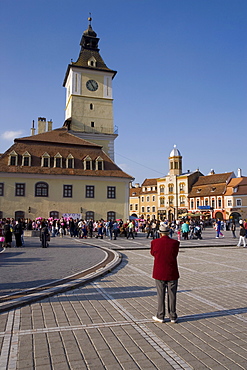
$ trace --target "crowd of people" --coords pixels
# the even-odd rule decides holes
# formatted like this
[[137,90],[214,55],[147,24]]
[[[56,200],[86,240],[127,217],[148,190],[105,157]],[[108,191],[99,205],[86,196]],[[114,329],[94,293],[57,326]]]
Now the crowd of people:
[[[118,237],[135,238],[140,233],[145,233],[146,238],[156,239],[160,237],[159,229],[161,224],[166,224],[169,228],[169,236],[175,238],[179,241],[182,239],[186,240],[197,239],[202,239],[202,235],[206,223],[202,220],[186,219],[178,220],[170,222],[166,220],[161,221],[157,220],[130,219],[125,222],[121,219],[105,221],[102,219],[96,221],[92,219],[88,220],[68,218],[61,217],[60,219],[46,218],[39,217],[34,220],[28,219],[0,219],[0,236],[5,247],[11,247],[12,241],[15,240],[15,246],[18,247],[24,246],[23,230],[36,230],[40,231],[40,237],[42,242],[42,231],[46,226],[46,234],[52,237],[63,237],[70,234],[70,237],[87,238],[107,238],[116,240]],[[224,237],[223,231],[231,229],[233,238],[236,238],[236,224],[233,220],[230,226],[226,228],[226,222],[218,219],[212,225],[216,231],[216,238]],[[239,247],[242,243],[246,247],[247,225],[247,221],[240,220],[240,227],[241,237],[239,241]]]

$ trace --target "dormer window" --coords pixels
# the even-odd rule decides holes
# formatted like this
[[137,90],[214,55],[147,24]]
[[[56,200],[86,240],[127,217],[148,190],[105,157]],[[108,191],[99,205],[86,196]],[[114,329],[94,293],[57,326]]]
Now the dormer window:
[[96,67],[97,65],[96,59],[93,57],[91,57],[88,61],[88,66],[92,67]]
[[199,187],[197,190],[197,193],[200,193],[201,191],[201,189]]
[[41,162],[41,166],[44,167],[50,167],[50,155],[46,152],[45,152],[42,157]]
[[84,170],[92,170],[92,160],[90,156],[86,156],[83,161],[83,164]]
[[212,187],[211,190],[211,192],[214,192],[216,189],[216,187]]
[[104,165],[103,159],[99,156],[98,156],[95,161],[95,169],[98,170],[103,170],[104,168],[103,164]]
[[31,166],[31,157],[30,153],[26,152],[25,152],[22,157],[22,166]]
[[58,168],[62,168],[62,155],[61,157],[60,153],[57,153],[54,157],[54,167]]
[[16,152],[14,151],[12,151],[9,155],[9,163],[7,163],[11,166],[17,166],[17,162],[18,156]]
[[73,158],[72,154],[69,154],[67,158],[66,159],[66,168],[74,168],[74,156]]

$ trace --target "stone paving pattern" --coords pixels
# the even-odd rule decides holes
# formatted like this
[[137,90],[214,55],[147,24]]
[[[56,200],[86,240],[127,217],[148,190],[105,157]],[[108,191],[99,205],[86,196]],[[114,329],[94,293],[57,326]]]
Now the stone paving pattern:
[[[56,369],[60,370],[67,369],[186,369],[247,369],[247,308],[246,304],[247,288],[246,274],[247,248],[228,247],[219,247],[181,248],[178,256],[180,273],[177,303],[179,323],[173,325],[168,321],[162,324],[153,322],[152,315],[156,314],[157,297],[154,281],[151,276],[153,261],[148,249],[122,250],[123,258],[122,263],[110,273],[84,286],[2,314],[0,322],[0,346],[1,350],[0,369]],[[121,248],[123,240],[111,241],[103,240],[104,244],[113,242]],[[133,241],[127,241],[129,246]]]
[[50,283],[50,282],[70,276],[100,263],[107,255],[105,251],[90,245],[82,245],[82,241],[77,238],[64,237],[64,238],[57,237],[51,239],[49,248],[41,248],[39,238],[25,237],[25,247],[19,248],[7,248],[1,255],[1,295],[5,295],[16,292],[23,289],[27,289]]

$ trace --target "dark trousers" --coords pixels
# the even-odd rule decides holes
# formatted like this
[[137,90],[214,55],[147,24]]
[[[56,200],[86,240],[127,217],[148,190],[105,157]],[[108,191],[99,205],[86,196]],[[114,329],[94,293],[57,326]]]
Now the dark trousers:
[[177,280],[170,281],[156,280],[155,279],[156,283],[157,293],[158,303],[157,318],[164,320],[165,316],[165,302],[166,290],[167,292],[167,306],[168,314],[170,319],[174,320],[177,318],[176,309],[176,297],[178,282]]
[[134,238],[133,230],[131,229],[129,229],[127,237],[127,240],[131,235],[132,237],[133,240]]

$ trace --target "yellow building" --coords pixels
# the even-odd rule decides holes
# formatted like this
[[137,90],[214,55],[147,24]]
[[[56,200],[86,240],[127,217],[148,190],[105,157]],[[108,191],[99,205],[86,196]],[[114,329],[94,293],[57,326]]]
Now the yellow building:
[[188,194],[191,189],[193,184],[195,183],[199,176],[202,176],[202,173],[198,170],[192,172],[188,171],[185,173],[183,173],[182,168],[182,157],[180,152],[175,145],[170,154],[169,159],[169,171],[168,175],[158,179],[157,178],[158,199],[158,213],[159,219],[167,219],[170,221],[175,220],[179,218],[184,214],[188,212]]
[[65,122],[62,128],[52,130],[52,122],[40,117],[38,121],[38,134],[35,135],[34,124],[32,128],[32,136],[23,138],[15,139],[14,143],[5,153],[0,156],[0,217],[23,217],[33,219],[37,217],[60,217],[64,214],[71,214],[87,219],[105,219],[128,218],[129,212],[129,183],[134,179],[121,170],[114,162],[114,140],[117,136],[113,126],[113,119],[112,80],[116,73],[108,68],[99,54],[97,34],[92,30],[91,19],[87,30],[83,33],[80,54],[78,60],[68,66],[64,82],[66,89],[66,97]]
[[[138,213],[139,218],[151,219],[155,218],[160,220],[167,219],[170,221],[178,219],[188,212],[189,205],[188,202],[188,195],[193,185],[202,173],[198,170],[191,172],[189,171],[185,173],[182,172],[182,157],[180,152],[175,145],[169,156],[169,174],[163,177],[152,179],[146,179],[141,186],[138,194],[137,188],[131,188],[130,191],[130,215],[134,213],[133,205],[137,203],[137,195],[139,199]],[[135,198],[133,195],[135,192]]]
[[226,191],[224,195],[224,200],[226,215],[226,219],[231,219],[229,220],[236,219],[234,220],[247,219],[247,177],[242,177],[241,173],[239,173],[239,177],[231,179],[227,186]]
[[133,187],[130,188],[130,216],[148,220],[157,219],[158,214],[157,213],[157,179],[145,179],[141,186],[137,184]]

